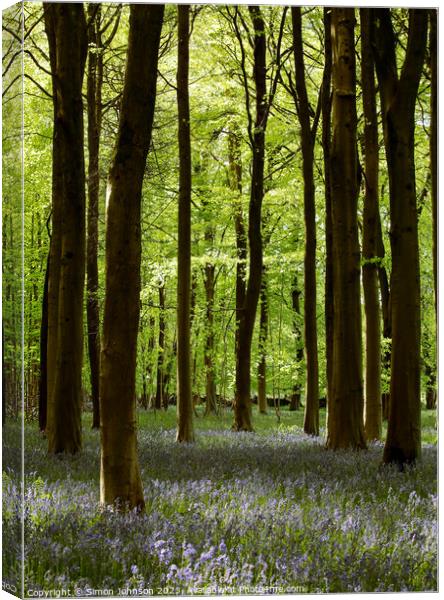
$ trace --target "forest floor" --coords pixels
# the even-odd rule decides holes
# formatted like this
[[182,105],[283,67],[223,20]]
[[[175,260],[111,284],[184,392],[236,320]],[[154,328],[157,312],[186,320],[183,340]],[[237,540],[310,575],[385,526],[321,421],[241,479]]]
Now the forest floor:
[[[423,456],[417,467],[401,473],[393,467],[381,467],[383,443],[372,443],[367,451],[325,451],[322,438],[310,438],[301,431],[302,411],[293,414],[283,409],[279,424],[272,409],[268,415],[253,414],[257,433],[230,432],[231,415],[195,418],[197,443],[190,445],[175,444],[175,416],[173,406],[166,412],[139,412],[139,452],[146,503],[146,514],[121,514],[99,509],[99,434],[90,429],[90,414],[84,416],[84,449],[78,457],[47,457],[46,442],[33,423],[26,424],[25,481],[25,593],[36,596],[38,590],[69,590],[72,595],[145,595],[328,592],[375,591],[424,591],[437,589],[437,481],[436,413],[423,411]],[[10,422],[4,427],[3,476],[3,578],[11,582],[20,576],[20,477],[20,423]],[[325,420],[325,411],[321,411],[321,425]]]

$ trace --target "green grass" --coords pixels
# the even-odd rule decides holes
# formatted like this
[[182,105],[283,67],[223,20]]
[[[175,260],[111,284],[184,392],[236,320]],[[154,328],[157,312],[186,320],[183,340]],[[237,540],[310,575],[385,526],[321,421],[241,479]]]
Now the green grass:
[[[287,407],[281,408],[279,420],[273,407],[265,415],[258,412],[257,407],[253,405],[253,425],[255,433],[264,434],[276,432],[294,431],[298,429],[303,429],[304,413],[303,409],[296,411],[289,411]],[[167,411],[138,410],[138,428],[151,430],[160,429],[166,430],[175,428],[176,422],[176,412],[174,406],[170,406]],[[197,415],[194,419],[194,426],[197,435],[201,431],[222,431],[231,429],[233,421],[233,414],[231,409],[223,409],[218,416],[212,415],[204,416],[204,406],[197,406]],[[422,426],[422,443],[437,444],[437,415],[436,410],[421,410]],[[321,408],[319,417],[321,436],[325,435],[326,419],[326,410]],[[387,429],[387,422],[383,422],[383,440],[385,440]],[[90,420],[90,416],[86,417]]]

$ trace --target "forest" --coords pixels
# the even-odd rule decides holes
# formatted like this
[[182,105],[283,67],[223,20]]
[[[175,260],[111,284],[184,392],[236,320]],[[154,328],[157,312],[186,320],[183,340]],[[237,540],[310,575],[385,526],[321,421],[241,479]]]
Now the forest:
[[437,591],[437,110],[437,9],[258,5],[25,2],[3,11],[2,173],[3,589],[20,596],[133,596],[428,591]]

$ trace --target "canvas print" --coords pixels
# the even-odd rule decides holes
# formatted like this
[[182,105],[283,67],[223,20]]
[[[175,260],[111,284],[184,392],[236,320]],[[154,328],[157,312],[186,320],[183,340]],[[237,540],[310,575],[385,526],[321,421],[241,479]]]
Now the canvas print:
[[3,590],[20,598],[205,596],[358,592],[437,592],[437,8],[218,4],[21,2],[3,11],[2,180]]

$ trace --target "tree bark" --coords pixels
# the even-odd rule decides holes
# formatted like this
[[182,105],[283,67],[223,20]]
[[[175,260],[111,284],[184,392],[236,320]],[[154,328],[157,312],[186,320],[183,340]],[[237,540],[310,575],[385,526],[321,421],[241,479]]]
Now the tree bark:
[[331,139],[331,82],[332,60],[331,25],[331,8],[324,8],[324,32],[325,36],[324,47],[324,67],[322,87],[322,102],[321,106],[322,120],[322,140],[324,175],[325,203],[325,245],[326,249],[325,268],[325,288],[324,310],[325,322],[326,374],[327,388],[326,393],[328,402],[332,395],[331,385],[332,381],[333,353],[333,275],[332,226],[331,183],[330,167]]
[[427,11],[419,9],[409,11],[409,28],[407,48],[400,76],[397,71],[395,38],[389,9],[372,9],[373,42],[375,62],[380,91],[390,192],[391,241],[392,262],[390,302],[391,310],[392,340],[390,399],[388,429],[383,459],[385,463],[397,463],[401,468],[407,463],[412,463],[420,456],[421,446],[420,411],[420,288],[414,148],[415,110],[416,98],[424,60],[427,38]]
[[157,365],[156,388],[156,392],[154,406],[155,410],[160,410],[163,405],[164,385],[165,369],[164,365],[165,351],[165,331],[166,327],[165,316],[165,282],[162,280],[159,284],[158,290],[159,296],[159,323]]
[[53,175],[53,230],[51,244],[48,320],[48,389],[50,397],[48,404],[48,448],[50,453],[77,453],[81,447],[81,381],[83,346],[83,295],[85,268],[85,175],[83,148],[83,115],[82,86],[87,47],[86,21],[82,4],[49,4],[44,7],[53,78],[54,115]]
[[298,116],[301,128],[301,144],[303,168],[304,192],[305,249],[304,262],[304,329],[306,368],[306,388],[305,399],[304,432],[311,435],[319,435],[319,385],[318,362],[317,333],[316,272],[316,220],[314,175],[313,171],[315,131],[312,131],[310,121],[310,106],[306,88],[302,33],[301,7],[292,7],[293,43],[296,76],[297,108]]
[[[215,374],[214,355],[214,299],[215,277],[215,265],[208,262],[205,266],[205,281],[206,303],[206,334],[205,355],[204,359],[206,371],[206,400],[205,415],[212,414],[217,414]],[[208,240],[213,241],[214,234],[207,232],[206,236]]]
[[42,311],[40,333],[40,366],[39,389],[39,428],[41,432],[45,432],[47,425],[47,412],[48,390],[48,357],[47,353],[48,349],[48,298],[49,276],[49,269],[50,255],[48,254],[45,276],[42,300]]
[[253,332],[261,286],[262,268],[263,260],[261,226],[261,214],[264,191],[263,181],[264,177],[265,136],[267,112],[266,107],[266,42],[265,25],[259,6],[250,6],[249,9],[254,28],[254,65],[253,69],[256,94],[256,112],[254,129],[252,137],[253,149],[251,188],[249,207],[248,238],[250,257],[247,285],[244,302],[239,319],[239,350],[236,367],[236,388],[234,406],[234,418],[233,429],[237,431],[252,431],[250,390],[251,386],[251,348]]
[[100,178],[99,167],[99,153],[102,111],[103,56],[100,28],[101,14],[101,6],[90,3],[88,8],[89,28],[88,34],[89,40],[88,71],[87,76],[88,152],[89,156],[88,173],[88,202],[87,225],[87,261],[86,265],[87,279],[87,320],[88,346],[93,414],[92,428],[99,428],[100,424],[99,391],[100,362],[100,323],[98,294],[99,288],[98,265],[98,229]]
[[140,216],[142,184],[150,142],[155,104],[158,54],[164,9],[164,5],[136,5],[131,5],[126,69],[116,146],[108,181],[108,193],[106,247],[106,284],[100,371],[101,453],[101,502],[123,508],[143,508],[144,501],[138,461],[135,409],[135,382],[137,339],[140,305],[140,276],[141,242]]
[[437,238],[438,230],[438,217],[437,213],[438,193],[437,168],[438,168],[437,149],[437,135],[438,129],[437,106],[437,94],[438,82],[437,63],[438,59],[437,34],[437,9],[430,9],[430,32],[429,43],[430,59],[431,81],[431,109],[430,150],[430,165],[432,185],[432,210],[433,232],[433,245],[432,249],[433,255],[433,263],[436,323],[438,319],[438,307],[437,303],[438,283],[438,258],[437,254],[438,248]]
[[374,67],[371,44],[370,15],[368,10],[360,9],[361,31],[361,71],[364,117],[365,195],[363,217],[363,260],[362,275],[365,306],[366,328],[365,412],[364,424],[367,440],[380,439],[382,430],[381,371],[381,323],[378,280],[378,263],[381,259],[377,249],[379,216],[378,187],[378,173],[379,155],[378,132]]
[[193,419],[193,409],[191,389],[190,312],[191,290],[191,188],[192,184],[191,161],[189,90],[189,17],[190,7],[186,5],[178,5],[178,56],[177,79],[177,95],[179,126],[178,130],[179,152],[179,186],[178,241],[178,275],[177,298],[177,433],[176,438],[178,442],[194,442]]
[[360,275],[360,257],[357,218],[358,180],[356,129],[357,125],[356,106],[356,73],[354,41],[355,16],[353,8],[333,8],[332,13],[333,80],[333,135],[331,153],[331,188],[333,239],[333,283],[334,297],[332,395],[328,406],[327,447],[332,449],[347,448],[360,449],[366,446],[363,423],[362,345],[361,334]]
[[[292,303],[292,308],[294,313],[293,320],[293,328],[296,344],[296,361],[298,365],[303,361],[304,356],[303,345],[304,345],[300,322],[301,318],[301,315],[299,298],[301,294],[301,290],[299,289],[297,272],[295,273],[293,278],[291,291]],[[301,402],[301,385],[298,379],[294,385],[291,398],[290,407],[290,411],[299,410]]]
[[246,288],[247,237],[245,227],[242,208],[242,166],[241,159],[240,136],[236,126],[230,130],[228,139],[229,145],[228,149],[229,159],[229,181],[230,187],[236,194],[233,213],[234,219],[236,242],[236,292],[235,297],[236,312],[235,317],[236,321],[235,332],[235,353],[236,381],[238,381],[241,375],[239,371],[241,362],[239,333],[240,331],[240,321],[245,300]]
[[259,342],[259,353],[258,376],[258,408],[260,413],[265,414],[267,413],[266,380],[266,345],[268,329],[268,296],[266,272],[266,268],[264,264],[262,274],[262,278],[260,296],[260,319]]

